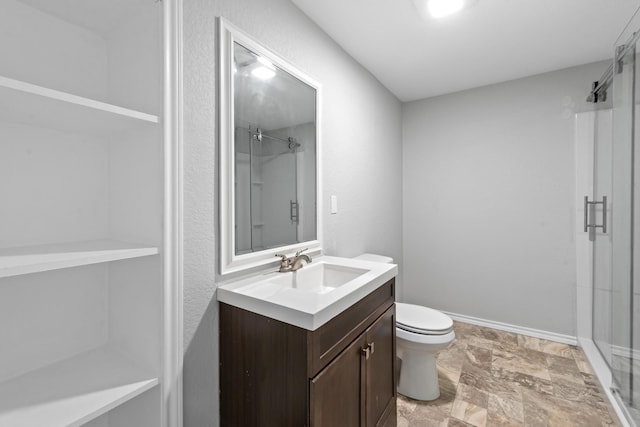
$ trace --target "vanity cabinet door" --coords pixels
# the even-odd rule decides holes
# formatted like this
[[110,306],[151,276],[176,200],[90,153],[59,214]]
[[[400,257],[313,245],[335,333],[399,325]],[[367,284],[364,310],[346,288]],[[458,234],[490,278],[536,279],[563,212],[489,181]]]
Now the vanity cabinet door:
[[366,332],[366,345],[369,349],[369,356],[366,360],[366,420],[367,427],[395,425],[396,398],[395,365],[395,307],[390,307]]
[[395,355],[395,306],[392,306],[383,314],[323,370],[310,381],[310,427],[357,427],[396,426]]
[[365,367],[363,349],[365,345],[364,333],[351,344],[324,369],[310,381],[310,427],[364,427],[365,401],[363,394],[366,375],[364,371]]

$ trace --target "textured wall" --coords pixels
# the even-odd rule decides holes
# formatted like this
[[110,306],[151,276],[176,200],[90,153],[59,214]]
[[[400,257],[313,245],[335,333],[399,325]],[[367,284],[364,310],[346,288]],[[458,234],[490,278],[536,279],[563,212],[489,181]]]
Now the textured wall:
[[[332,255],[352,256],[364,251],[373,251],[390,255],[401,263],[401,128],[401,106],[398,100],[319,29],[288,0],[185,0],[184,5],[185,185],[184,332],[184,418],[186,427],[218,426],[218,370],[217,313],[215,267],[217,262],[215,225],[217,220],[215,196],[217,151],[215,120],[216,116],[215,86],[216,82],[216,17],[221,15],[322,84],[323,96],[321,132],[324,197],[323,208],[325,252]],[[328,215],[330,194],[338,195],[340,212],[336,215]]]
[[575,335],[574,146],[574,111],[587,108],[585,100],[592,81],[598,78],[606,67],[606,63],[596,63],[411,103],[403,105],[404,153],[403,169],[404,221],[403,236],[405,299],[455,313],[563,334]]

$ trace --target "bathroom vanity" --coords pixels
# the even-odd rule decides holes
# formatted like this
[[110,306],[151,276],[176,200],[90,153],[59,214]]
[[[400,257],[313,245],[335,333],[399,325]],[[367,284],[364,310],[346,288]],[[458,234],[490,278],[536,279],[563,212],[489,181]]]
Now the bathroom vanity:
[[253,312],[224,302],[220,302],[220,350],[221,426],[344,426],[396,426],[395,340],[395,279],[391,278],[317,328],[311,330]]
[[[247,276],[221,283],[216,292],[220,307],[220,381],[221,425],[239,427],[268,426],[356,427],[396,425],[395,336],[395,281],[397,266],[393,264],[317,255],[321,253],[321,194],[319,116],[321,95],[319,83],[221,18],[219,24],[220,124],[220,258],[219,273],[223,280],[243,274]],[[312,262],[300,268],[296,260],[312,261],[305,254],[313,256]],[[282,257],[279,273],[274,256]]]

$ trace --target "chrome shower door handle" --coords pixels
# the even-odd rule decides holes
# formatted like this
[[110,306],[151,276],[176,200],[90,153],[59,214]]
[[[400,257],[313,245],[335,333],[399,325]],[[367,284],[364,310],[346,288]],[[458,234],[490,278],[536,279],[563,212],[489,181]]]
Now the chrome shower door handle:
[[602,228],[602,232],[606,234],[607,232],[607,196],[603,196],[602,205],[603,205],[602,218],[603,222],[601,228]]
[[588,211],[589,205],[588,196],[584,196],[584,232],[587,232],[588,230]]
[[[589,228],[595,229],[596,228],[601,228],[603,233],[607,234],[607,196],[603,196],[602,201],[589,201],[588,196],[584,196],[584,232],[589,231]],[[593,217],[592,219],[594,223],[589,225],[589,210],[592,205],[597,205],[602,204],[602,224],[599,225],[595,224],[595,209],[592,213]]]
[[298,224],[299,220],[299,205],[297,200],[290,200],[290,219],[292,223]]

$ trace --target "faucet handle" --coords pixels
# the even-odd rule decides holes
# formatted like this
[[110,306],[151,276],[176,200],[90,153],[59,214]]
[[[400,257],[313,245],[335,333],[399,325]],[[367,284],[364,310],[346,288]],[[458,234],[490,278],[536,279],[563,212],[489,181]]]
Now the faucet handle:
[[281,257],[281,262],[280,260],[281,266],[288,266],[291,262],[291,258],[287,257],[286,254],[275,254],[276,257]]
[[279,272],[284,272],[289,271],[291,267],[291,263],[292,259],[287,257],[285,254],[275,254],[276,257],[281,257],[280,264]]

